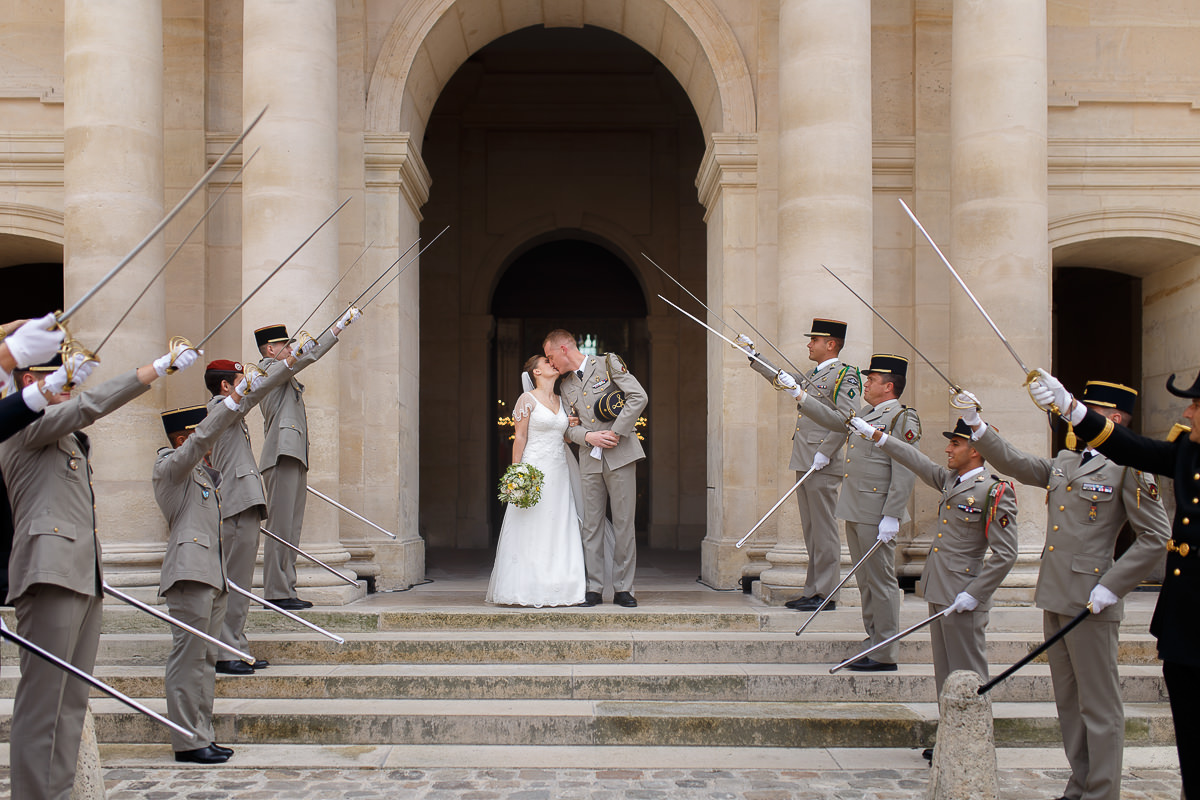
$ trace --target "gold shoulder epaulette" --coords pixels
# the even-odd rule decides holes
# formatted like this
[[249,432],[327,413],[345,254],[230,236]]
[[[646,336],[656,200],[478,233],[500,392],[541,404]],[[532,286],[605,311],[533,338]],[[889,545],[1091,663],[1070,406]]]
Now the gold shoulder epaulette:
[[611,363],[609,359],[615,358],[622,373],[628,373],[627,367],[621,356],[618,354],[609,352],[604,354],[605,360]]
[[1191,430],[1191,427],[1179,423],[1175,423],[1166,437],[1166,441],[1171,442],[1175,441],[1181,434],[1190,434]]

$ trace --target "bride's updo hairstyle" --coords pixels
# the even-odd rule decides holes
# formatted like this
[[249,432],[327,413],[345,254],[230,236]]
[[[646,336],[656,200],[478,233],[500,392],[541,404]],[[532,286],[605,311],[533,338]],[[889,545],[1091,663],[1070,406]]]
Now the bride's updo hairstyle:
[[527,360],[523,367],[524,372],[528,375],[531,385],[536,386],[537,384],[536,378],[533,372],[538,366],[540,362],[544,357],[543,355],[534,355]]

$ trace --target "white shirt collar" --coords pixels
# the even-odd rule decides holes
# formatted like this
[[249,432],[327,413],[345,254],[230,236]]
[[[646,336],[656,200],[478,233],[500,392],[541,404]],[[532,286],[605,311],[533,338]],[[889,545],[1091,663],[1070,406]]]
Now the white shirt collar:
[[960,483],[965,483],[984,471],[984,467],[980,466],[959,476],[958,481]]
[[825,369],[829,365],[837,361],[838,357],[834,357],[822,362],[816,367],[816,371],[818,372]]

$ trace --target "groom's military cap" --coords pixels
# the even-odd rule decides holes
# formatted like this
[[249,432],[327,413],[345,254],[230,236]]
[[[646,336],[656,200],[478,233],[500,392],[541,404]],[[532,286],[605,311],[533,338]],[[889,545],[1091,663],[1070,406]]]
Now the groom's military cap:
[[805,335],[809,337],[827,337],[841,339],[845,339],[847,331],[847,323],[843,321],[821,318],[814,318],[812,324],[812,330]]
[[901,356],[886,354],[874,354],[871,358],[869,367],[863,370],[863,373],[886,373],[906,376],[909,360]]
[[262,327],[254,331],[257,346],[259,347],[271,343],[285,343],[289,341],[287,333],[286,326],[281,324],[275,324]]

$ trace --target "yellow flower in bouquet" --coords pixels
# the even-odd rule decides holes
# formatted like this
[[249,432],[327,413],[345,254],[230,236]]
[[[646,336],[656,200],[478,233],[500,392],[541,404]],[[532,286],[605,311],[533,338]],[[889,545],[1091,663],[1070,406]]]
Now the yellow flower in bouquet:
[[544,473],[533,465],[525,463],[519,463],[508,466],[500,480],[498,499],[505,503],[510,503],[520,508],[529,508],[535,506],[540,499],[541,491],[544,481]]

